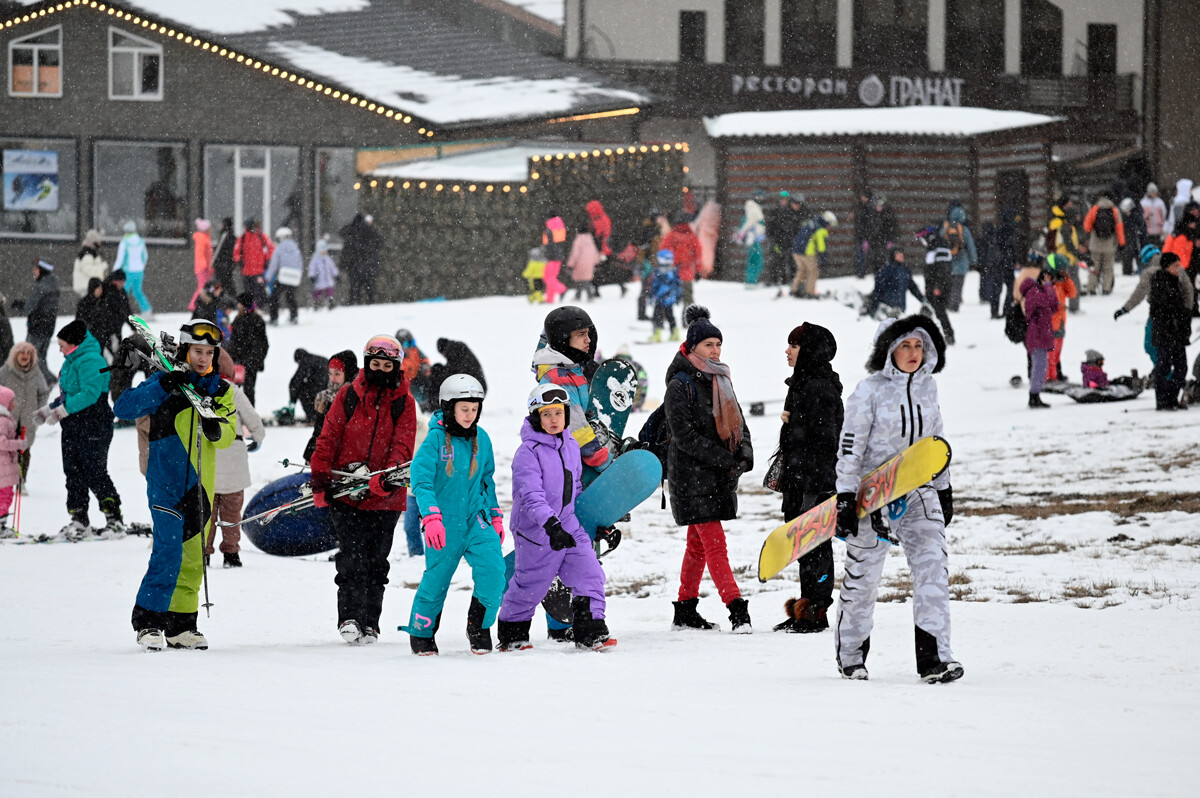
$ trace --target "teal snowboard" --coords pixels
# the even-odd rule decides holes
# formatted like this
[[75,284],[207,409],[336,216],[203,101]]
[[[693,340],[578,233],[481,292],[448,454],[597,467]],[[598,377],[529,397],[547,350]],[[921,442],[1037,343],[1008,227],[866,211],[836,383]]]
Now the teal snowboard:
[[[661,464],[656,456],[645,450],[631,450],[618,458],[590,485],[581,493],[575,504],[576,517],[593,542],[599,528],[613,525],[652,495],[660,483],[662,475]],[[561,623],[571,624],[570,591],[557,578],[542,603],[543,607],[550,616]],[[506,575],[506,587],[513,574],[515,566],[515,554],[511,552],[505,557]]]
[[[587,415],[597,439],[609,452],[610,458],[615,458],[620,452],[628,418],[633,408],[638,386],[637,373],[627,360],[612,357],[602,362],[593,376],[589,386],[589,404]],[[591,469],[585,469],[584,484],[586,488],[596,478]]]

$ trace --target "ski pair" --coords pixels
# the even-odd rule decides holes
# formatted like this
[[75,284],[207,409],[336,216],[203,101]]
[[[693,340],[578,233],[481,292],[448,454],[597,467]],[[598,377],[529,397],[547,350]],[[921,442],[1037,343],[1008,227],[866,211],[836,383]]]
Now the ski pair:
[[[173,338],[166,333],[156,336],[145,320],[131,314],[127,319],[134,331],[151,350],[153,355],[149,356],[134,348],[130,351],[146,361],[155,369],[165,372],[188,370],[187,366],[176,361],[173,356],[175,344]],[[217,421],[222,424],[229,423],[228,419],[220,415],[214,407],[212,398],[200,395],[190,385],[184,384],[181,388],[181,393],[195,409],[201,418]],[[172,352],[168,353],[164,347],[168,345],[172,347]]]
[[[409,487],[410,483],[409,462],[377,471],[368,471],[364,465],[347,472],[334,472],[342,478],[329,487],[328,494],[330,498],[353,498],[368,490],[371,479],[379,475],[384,475],[384,481],[390,488]],[[217,526],[226,527],[258,521],[264,524],[269,523],[282,513],[299,511],[314,505],[311,483],[307,483],[300,488],[300,497],[253,516],[235,521],[217,521]]]

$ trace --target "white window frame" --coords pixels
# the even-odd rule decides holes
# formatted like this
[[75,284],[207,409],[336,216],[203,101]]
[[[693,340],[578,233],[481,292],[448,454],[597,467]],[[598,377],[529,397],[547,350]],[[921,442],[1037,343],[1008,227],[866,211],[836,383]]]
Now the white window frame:
[[[8,96],[20,98],[60,98],[64,95],[62,91],[63,81],[63,37],[61,25],[56,25],[27,35],[10,42],[8,48]],[[58,93],[38,92],[38,50],[58,50],[59,60],[59,89]],[[29,92],[14,92],[13,87],[12,75],[13,65],[13,56],[16,49],[33,49],[33,90]],[[23,44],[29,40],[40,37],[57,30],[59,38],[58,44]]]
[[[162,46],[111,25],[108,30],[108,99],[118,101],[162,101],[164,97],[165,71],[165,59]],[[134,93],[130,95],[114,95],[114,55],[118,53],[127,53],[134,56]],[[142,81],[142,61],[139,55],[156,54],[159,60],[159,80],[157,93],[142,93],[140,88]],[[138,46],[121,46],[114,43],[115,34],[139,42]]]
[[[271,152],[273,148],[301,150],[288,145],[247,145],[213,144],[204,147],[204,170],[203,174],[205,218],[212,218],[214,214],[210,207],[210,199],[207,192],[209,169],[208,163],[212,148],[219,147],[233,149],[234,171],[234,209],[235,231],[239,236],[244,232],[243,223],[246,216],[252,216],[258,221],[260,230],[268,236],[272,235],[271,181],[272,177],[272,161]],[[246,208],[245,203],[244,181],[247,179],[261,180],[263,196],[262,206],[258,208]],[[259,167],[242,166],[241,153],[248,150],[260,151],[263,155],[263,166]]]
[[[99,189],[99,171],[96,166],[98,160],[97,149],[105,146],[140,147],[154,148],[166,146],[183,148],[185,171],[190,160],[190,152],[186,141],[152,141],[109,139],[98,139],[92,142],[92,227],[98,230],[102,229],[96,216],[100,202]],[[191,214],[185,214],[185,233],[178,238],[144,236],[144,240],[149,244],[176,246],[191,244],[191,234],[187,227],[187,217]],[[123,236],[123,232],[115,229],[102,230],[102,241],[109,243],[119,242]],[[140,219],[139,224],[139,232],[146,232],[145,219]],[[190,195],[190,186],[185,175],[185,193]]]

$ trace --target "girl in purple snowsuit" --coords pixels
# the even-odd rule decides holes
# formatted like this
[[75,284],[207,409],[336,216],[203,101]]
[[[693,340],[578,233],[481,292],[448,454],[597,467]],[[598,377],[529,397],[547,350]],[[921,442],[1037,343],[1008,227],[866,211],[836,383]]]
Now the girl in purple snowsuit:
[[605,622],[605,575],[589,539],[574,514],[574,503],[581,490],[582,461],[578,444],[572,436],[564,433],[568,423],[569,397],[565,389],[550,383],[537,386],[528,399],[529,416],[521,428],[522,443],[513,457],[513,502],[510,522],[515,548],[515,570],[504,595],[498,617],[497,632],[500,652],[530,649],[529,630],[536,607],[545,597],[556,575],[572,592],[573,633],[576,647],[597,650],[614,645]]

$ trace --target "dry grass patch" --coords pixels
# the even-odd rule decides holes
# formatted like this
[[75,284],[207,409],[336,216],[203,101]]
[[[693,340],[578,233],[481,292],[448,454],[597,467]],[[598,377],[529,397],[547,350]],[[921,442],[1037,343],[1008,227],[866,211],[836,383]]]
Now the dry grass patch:
[[606,590],[609,595],[628,595],[637,598],[649,598],[651,594],[651,588],[667,583],[667,577],[662,574],[653,574],[648,576],[632,580],[627,582],[613,581],[607,585]]
[[1200,513],[1200,492],[1152,494],[1129,491],[1117,491],[1101,494],[1068,494],[1062,495],[1028,494],[1023,497],[1037,503],[1019,503],[982,504],[967,498],[957,513],[966,516],[982,516],[1011,515],[1028,520],[1092,512],[1109,512],[1123,518],[1149,513],[1176,511],[1191,513]]

